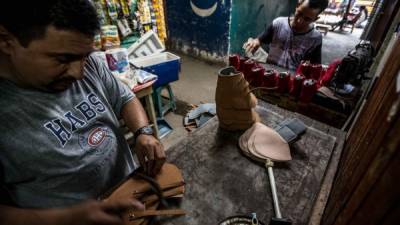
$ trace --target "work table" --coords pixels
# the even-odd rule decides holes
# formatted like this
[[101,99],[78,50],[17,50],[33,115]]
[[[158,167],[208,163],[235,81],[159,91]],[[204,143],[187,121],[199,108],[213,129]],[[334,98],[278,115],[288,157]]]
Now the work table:
[[[160,218],[155,224],[177,225],[179,224],[192,225],[207,224],[211,225],[216,224],[227,217],[235,215],[248,215],[253,212],[257,213],[259,220],[267,224],[274,213],[268,178],[264,165],[250,160],[241,153],[237,143],[242,132],[227,132],[218,128],[218,120],[216,116],[205,125],[171,148],[167,152],[167,159],[178,166],[182,171],[186,184],[185,188],[186,192],[180,206],[189,213],[185,216]],[[343,145],[345,134],[339,130],[318,122],[296,113],[260,101],[257,110],[264,124],[273,127],[288,118],[297,118],[303,121],[307,127],[306,133],[296,142],[291,147],[293,160],[285,163],[276,163],[274,171],[277,185],[277,189],[283,216],[292,220],[294,224],[316,224],[326,201],[337,165],[339,156]]]

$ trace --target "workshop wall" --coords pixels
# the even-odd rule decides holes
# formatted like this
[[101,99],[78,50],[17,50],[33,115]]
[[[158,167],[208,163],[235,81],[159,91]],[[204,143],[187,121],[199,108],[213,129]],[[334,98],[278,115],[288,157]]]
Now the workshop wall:
[[168,48],[210,61],[224,61],[223,57],[227,55],[229,43],[229,30],[231,3],[231,0],[166,0],[166,6],[168,33]]
[[243,43],[246,42],[249,37],[255,37],[263,31],[267,25],[271,23],[274,18],[281,16],[287,16],[294,12],[297,1],[291,0],[232,0],[232,8],[230,32],[230,52],[235,53],[241,53]]

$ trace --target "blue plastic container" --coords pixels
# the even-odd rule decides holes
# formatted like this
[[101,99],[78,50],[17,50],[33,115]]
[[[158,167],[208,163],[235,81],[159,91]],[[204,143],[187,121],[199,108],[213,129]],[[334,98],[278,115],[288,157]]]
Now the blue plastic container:
[[130,62],[135,66],[158,76],[158,80],[156,82],[153,86],[155,88],[162,86],[179,79],[180,65],[180,57],[168,52],[164,52],[165,48],[160,40],[157,35],[151,30],[145,34],[136,42],[128,49],[128,53]]
[[180,65],[180,57],[168,52],[161,53],[149,56],[141,57],[131,61],[135,66],[158,76],[158,78],[155,84],[153,84],[153,88],[156,88],[177,80],[179,79]]

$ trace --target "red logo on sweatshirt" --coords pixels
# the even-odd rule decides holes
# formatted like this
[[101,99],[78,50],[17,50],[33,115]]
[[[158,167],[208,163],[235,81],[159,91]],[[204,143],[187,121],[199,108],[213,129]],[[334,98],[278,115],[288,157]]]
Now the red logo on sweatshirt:
[[101,144],[104,140],[106,136],[106,131],[101,128],[95,128],[93,131],[92,130],[88,136],[88,144],[92,146],[97,146]]

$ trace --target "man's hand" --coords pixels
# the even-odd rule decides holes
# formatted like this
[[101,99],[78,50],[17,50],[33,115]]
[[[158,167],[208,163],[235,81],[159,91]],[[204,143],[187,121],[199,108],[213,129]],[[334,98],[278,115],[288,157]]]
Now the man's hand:
[[24,225],[28,224],[33,225],[122,225],[123,223],[122,213],[123,213],[130,209],[139,210],[144,210],[144,205],[135,199],[120,199],[122,200],[104,201],[98,201],[92,200],[81,203],[74,206],[62,208],[38,209],[26,209],[18,208],[2,205],[0,205],[0,224],[15,225]]
[[73,207],[64,209],[64,214],[66,217],[63,222],[59,220],[60,224],[81,225],[121,225],[123,221],[121,215],[124,212],[129,209],[144,210],[144,205],[138,201],[133,199],[125,199],[117,201],[88,201],[80,204]]
[[[165,155],[164,150],[162,145],[154,136],[143,134],[136,137],[136,143],[134,149],[138,158],[146,173],[151,176],[155,176],[160,170],[165,161]],[[145,112],[139,100],[136,98],[131,101],[125,104],[122,110],[122,116],[126,124],[132,132],[136,131],[140,128],[149,125],[148,120]]]
[[260,42],[258,38],[254,39],[253,38],[249,38],[247,42],[245,44],[244,42],[243,48],[245,49],[246,53],[254,53],[260,46]]
[[166,158],[163,146],[154,136],[142,134],[137,137],[136,141],[135,150],[139,160],[146,173],[151,176],[155,176],[160,170],[165,161]]

